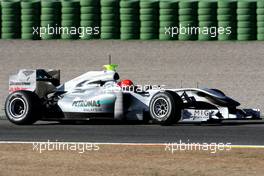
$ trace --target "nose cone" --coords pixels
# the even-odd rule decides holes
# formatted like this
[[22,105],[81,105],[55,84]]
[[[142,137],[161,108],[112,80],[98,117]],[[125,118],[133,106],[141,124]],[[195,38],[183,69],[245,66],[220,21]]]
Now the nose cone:
[[225,95],[222,91],[215,89],[203,89],[208,92],[206,93],[209,93],[218,104],[220,104],[230,107],[236,107],[240,105],[240,103],[233,99]]
[[228,106],[236,107],[240,105],[240,103],[236,101],[229,97],[226,97],[225,100]]

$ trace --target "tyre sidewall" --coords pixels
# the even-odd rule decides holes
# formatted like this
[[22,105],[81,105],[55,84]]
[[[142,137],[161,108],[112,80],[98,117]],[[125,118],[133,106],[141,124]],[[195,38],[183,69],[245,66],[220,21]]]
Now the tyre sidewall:
[[[39,108],[37,106],[38,102],[34,102],[36,101],[36,98],[34,94],[30,92],[22,91],[18,91],[9,95],[6,100],[5,107],[6,117],[7,115],[8,120],[12,122],[13,123],[20,125],[26,124],[30,124],[34,123],[37,119],[36,118],[36,113],[34,112],[37,112]],[[24,102],[26,111],[22,116],[17,119],[14,117],[10,111],[10,102],[16,98],[20,98]]]
[[[153,96],[153,97],[150,103],[150,114],[154,122],[162,124],[168,124],[173,122],[173,118],[175,111],[175,103],[173,97],[169,93],[165,92],[160,92]],[[154,111],[154,103],[157,99],[161,99],[159,98],[165,99],[168,104],[168,111],[166,115],[160,119],[157,116]]]

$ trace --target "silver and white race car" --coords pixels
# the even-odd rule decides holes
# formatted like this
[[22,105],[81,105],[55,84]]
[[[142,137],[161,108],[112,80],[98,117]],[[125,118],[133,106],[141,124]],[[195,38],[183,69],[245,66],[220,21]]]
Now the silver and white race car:
[[32,124],[39,120],[53,120],[57,121],[74,120],[104,119],[127,120],[140,120],[146,122],[154,122],[164,125],[168,125],[179,122],[195,122],[218,121],[229,119],[260,119],[260,113],[258,109],[236,109],[241,104],[227,96],[219,90],[215,89],[182,88],[180,89],[168,89],[162,86],[144,86],[134,85],[131,80],[125,80],[118,82],[119,76],[116,70],[117,65],[113,64],[103,66],[105,67],[103,71],[90,71],[63,84],[60,84],[60,70],[52,70],[36,69],[38,70],[25,69],[19,70],[18,74],[10,76],[9,81],[9,95],[6,100],[5,107],[5,112],[8,119],[13,123],[19,125]]

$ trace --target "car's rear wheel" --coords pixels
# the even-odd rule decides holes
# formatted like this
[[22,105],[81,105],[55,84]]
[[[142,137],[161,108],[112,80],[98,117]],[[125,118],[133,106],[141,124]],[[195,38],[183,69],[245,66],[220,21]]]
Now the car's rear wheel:
[[5,112],[8,119],[11,122],[18,125],[23,125],[32,124],[36,122],[41,114],[40,113],[40,105],[39,99],[35,93],[27,91],[16,91],[8,96],[5,103]]
[[172,94],[174,93],[164,92],[160,92],[158,93],[152,97],[149,108],[150,114],[151,117],[154,122],[162,125],[170,125],[174,123],[179,121],[181,114],[180,102],[180,98],[175,95]]

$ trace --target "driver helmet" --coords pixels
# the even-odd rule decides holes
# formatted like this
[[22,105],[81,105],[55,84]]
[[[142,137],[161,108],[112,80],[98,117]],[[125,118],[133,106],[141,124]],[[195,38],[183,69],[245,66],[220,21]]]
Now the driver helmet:
[[124,80],[123,80],[119,82],[118,81],[118,85],[121,87],[129,87],[134,85],[132,81],[128,79]]

